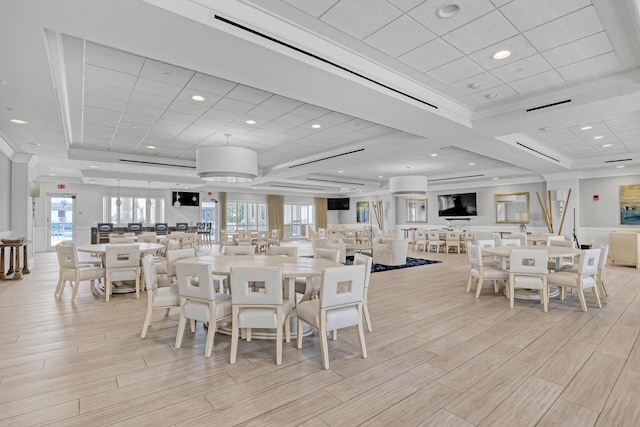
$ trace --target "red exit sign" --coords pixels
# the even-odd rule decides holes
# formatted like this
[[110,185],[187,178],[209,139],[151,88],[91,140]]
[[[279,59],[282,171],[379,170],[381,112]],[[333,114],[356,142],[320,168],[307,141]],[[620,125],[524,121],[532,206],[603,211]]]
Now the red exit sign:
[[65,189],[65,184],[58,184],[57,188],[60,189]]

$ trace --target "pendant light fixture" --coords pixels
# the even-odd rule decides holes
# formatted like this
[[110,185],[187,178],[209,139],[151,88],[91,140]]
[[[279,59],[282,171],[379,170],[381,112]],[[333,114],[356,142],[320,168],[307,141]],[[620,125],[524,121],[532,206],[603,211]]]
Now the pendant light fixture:
[[179,184],[176,184],[176,198],[174,203],[172,204],[177,208],[181,206],[179,190]]
[[196,172],[202,180],[210,181],[232,183],[241,183],[252,182],[258,175],[258,157],[256,152],[252,150],[240,147],[229,147],[229,138],[232,134],[225,134],[227,142],[227,146],[203,148],[197,150],[196,155]]
[[151,198],[151,194],[150,187],[151,183],[152,182],[148,181],[148,193],[146,201],[146,206],[149,208],[151,208],[152,204]]
[[122,202],[120,198],[120,181],[118,178],[117,183],[117,198],[115,204],[118,208],[119,207],[122,205]]
[[409,173],[410,167],[407,167],[407,175],[401,176],[391,177],[389,181],[389,187],[391,195],[425,195],[427,191],[428,181],[427,176],[411,175]]

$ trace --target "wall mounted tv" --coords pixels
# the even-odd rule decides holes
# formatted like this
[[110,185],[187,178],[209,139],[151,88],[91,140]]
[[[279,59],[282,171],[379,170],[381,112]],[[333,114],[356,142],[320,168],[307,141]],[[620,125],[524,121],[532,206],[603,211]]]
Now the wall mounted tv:
[[348,198],[328,198],[327,201],[327,209],[330,210],[349,210],[350,208],[350,199]]
[[477,216],[476,193],[465,193],[461,194],[437,195],[438,203],[438,215],[441,217],[460,217]]
[[178,201],[180,202],[180,206],[199,206],[199,193],[195,192],[173,191],[172,194],[172,203],[171,201],[172,206],[175,206],[175,202]]

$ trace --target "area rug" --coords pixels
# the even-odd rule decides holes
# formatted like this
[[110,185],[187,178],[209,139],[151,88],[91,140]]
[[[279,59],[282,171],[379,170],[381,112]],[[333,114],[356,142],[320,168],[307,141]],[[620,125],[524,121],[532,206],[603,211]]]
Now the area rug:
[[[441,261],[421,259],[410,257],[406,257],[406,264],[402,265],[390,266],[379,264],[372,264],[371,273],[406,268],[413,267],[430,264],[441,263]],[[354,256],[347,256],[345,265],[352,265]],[[363,253],[365,255],[372,256],[368,253]]]

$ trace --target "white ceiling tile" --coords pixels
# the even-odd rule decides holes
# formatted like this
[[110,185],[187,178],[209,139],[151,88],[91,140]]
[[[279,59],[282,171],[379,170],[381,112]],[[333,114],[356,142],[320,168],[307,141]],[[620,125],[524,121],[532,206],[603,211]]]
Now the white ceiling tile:
[[394,5],[406,13],[408,11],[425,2],[427,0],[386,0],[390,3]]
[[299,101],[279,95],[272,95],[269,99],[265,100],[261,105],[261,107],[265,107],[271,109],[277,110],[283,112],[289,112],[304,104]]
[[542,53],[545,58],[555,67],[559,67],[583,60],[591,57],[600,55],[612,51],[613,48],[605,32],[600,32],[571,43],[566,44]]
[[152,125],[156,122],[157,118],[153,117],[144,116],[125,110],[125,112],[122,116],[121,122],[125,122],[134,123],[134,124],[143,126],[147,125],[148,126]]
[[305,104],[291,111],[291,113],[311,119],[317,118],[326,114],[330,112],[329,110],[309,104]]
[[197,72],[185,87],[221,96],[225,95],[237,85],[236,83],[216,77],[205,75]]
[[171,103],[171,99],[164,97],[160,97],[152,94],[140,92],[133,92],[128,102],[132,104],[140,105],[162,109],[166,109]]
[[596,13],[594,8],[591,6],[582,9],[530,30],[524,33],[525,37],[540,51],[544,51],[561,45],[566,44],[587,36],[603,31],[602,25]]
[[[469,55],[469,57],[486,69],[490,70],[519,60],[528,57],[537,53],[537,51],[521,34],[517,35],[475,52]],[[492,55],[501,50],[507,50],[513,53],[505,59],[499,60],[493,59]]]
[[443,36],[444,39],[465,53],[468,54],[487,47],[501,41],[513,37],[519,33],[512,24],[508,22],[500,12],[494,11],[474,21]]
[[271,93],[250,87],[242,85],[236,85],[225,97],[249,103],[256,105],[261,103],[270,97]]
[[403,16],[383,27],[365,39],[364,42],[385,53],[395,58],[423,44],[432,40],[436,37],[433,33],[406,15]]
[[168,98],[173,99],[181,92],[182,88],[178,86],[170,84],[155,80],[144,78],[138,78],[134,90],[137,91],[153,95],[160,96]]
[[347,122],[353,119],[353,117],[343,114],[336,112],[330,112],[330,113],[323,115],[320,119],[322,123],[329,125],[339,125],[343,123]]
[[[496,102],[507,98],[516,94],[516,93],[513,89],[506,85],[502,85],[494,88],[470,95],[469,97],[477,102],[482,103]],[[492,94],[496,94],[497,96],[492,98],[488,97],[488,95]]]
[[516,0],[501,8],[500,11],[522,32],[556,19],[582,8],[591,5],[591,0]]
[[437,9],[441,6],[452,2],[446,1],[435,1],[431,0],[424,3],[409,12],[409,15],[425,27],[437,34],[442,35],[449,32],[486,14],[495,10],[495,7],[487,0],[460,0],[453,2],[460,7],[459,12],[453,17],[446,19],[441,18],[436,15]]
[[254,108],[254,104],[244,102],[226,98],[222,98],[219,102],[215,104],[214,109],[234,113],[240,114],[244,114],[253,108]]
[[540,55],[538,54],[492,70],[491,73],[506,83],[521,79],[550,70],[552,68],[546,60]]
[[233,122],[237,120],[242,117],[242,115],[230,112],[219,110],[212,108],[205,113],[202,117],[208,119],[212,119],[223,122]]
[[322,15],[321,20],[334,27],[360,40],[371,34],[383,26],[394,20],[400,16],[402,12],[384,0],[352,0],[346,1],[342,0]]
[[307,0],[283,0],[287,3],[301,10],[302,11],[315,17],[320,17],[324,13],[331,7],[340,0],[315,0],[311,1]]
[[161,117],[162,122],[169,122],[182,125],[189,125],[193,124],[196,120],[197,116],[186,114],[179,112],[167,110]]
[[484,70],[481,66],[467,57],[463,57],[428,72],[427,75],[445,84],[449,84],[475,75],[481,74]]
[[195,72],[184,68],[149,59],[146,59],[139,76],[146,78],[163,82],[169,84],[180,86],[182,87],[194,76]]
[[[500,86],[504,84],[502,81],[489,72],[485,72],[474,76],[466,78],[450,85],[450,87],[465,95],[468,95],[479,92],[485,92],[491,88]],[[475,83],[480,83],[479,87],[475,88],[468,86]]]
[[128,104],[124,114],[129,114],[142,116],[150,118],[159,118],[163,114],[164,110],[156,108],[149,107],[133,104]]
[[606,54],[568,65],[557,69],[560,74],[567,80],[582,80],[587,78],[616,72],[621,70],[621,65],[614,51]]
[[264,104],[261,104],[247,112],[245,120],[250,119],[256,120],[259,124],[261,122],[273,120],[283,115],[282,111],[276,109],[265,107]]
[[512,82],[509,85],[517,92],[521,94],[528,93],[553,87],[564,83],[564,79],[554,70],[548,70],[548,71]]
[[130,89],[123,89],[112,86],[105,85],[100,83],[88,82],[85,81],[84,86],[84,94],[102,98],[122,101],[126,102],[129,98],[130,94]]
[[116,123],[120,119],[121,113],[117,111],[108,110],[96,108],[88,106],[85,106],[83,110],[84,114],[87,118],[96,118],[105,120],[109,120],[111,122],[115,121]]
[[85,95],[84,100],[84,106],[107,110],[120,112],[124,110],[126,106],[125,102],[117,100],[112,100],[99,97]]
[[180,112],[194,116],[199,116],[203,114],[208,110],[207,106],[201,103],[189,100],[190,102],[184,102],[179,100],[175,100],[169,105],[168,109],[172,111]]
[[491,1],[496,7],[500,7],[514,0],[491,0]]
[[122,72],[90,65],[85,65],[84,74],[85,82],[94,82],[120,88],[127,90],[131,90],[134,86],[136,82],[136,76]]
[[464,56],[461,52],[443,40],[438,38],[407,53],[399,57],[399,60],[420,71],[425,72]]
[[[212,106],[220,100],[221,96],[199,90],[194,89],[185,87],[177,96],[174,101],[179,101],[183,103],[187,103],[202,107],[208,108]],[[191,98],[196,95],[202,96],[205,99],[202,101],[195,101]]]
[[138,75],[144,62],[144,58],[125,52],[93,43],[87,42],[85,45],[85,63],[134,75]]

